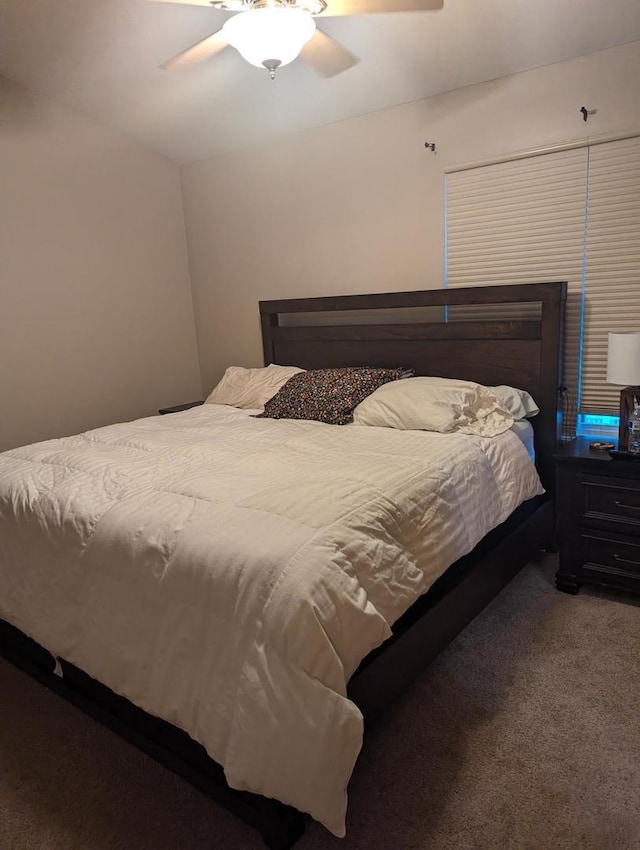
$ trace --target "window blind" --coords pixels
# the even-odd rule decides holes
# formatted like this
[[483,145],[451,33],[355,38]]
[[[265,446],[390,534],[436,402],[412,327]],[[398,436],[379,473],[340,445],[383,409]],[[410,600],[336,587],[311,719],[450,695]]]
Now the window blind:
[[[564,280],[568,282],[567,315],[565,335],[565,383],[576,400],[578,386],[586,197],[587,149],[577,148],[455,172],[447,175],[447,251],[448,283],[449,287]],[[471,319],[472,315],[450,309],[449,318],[453,320]],[[506,313],[503,307],[503,317],[527,318],[521,314]]]
[[622,331],[640,331],[640,136],[624,140],[605,143],[589,148],[589,194],[585,270],[584,343],[580,408],[583,413],[618,414],[620,388],[607,383],[607,333]]

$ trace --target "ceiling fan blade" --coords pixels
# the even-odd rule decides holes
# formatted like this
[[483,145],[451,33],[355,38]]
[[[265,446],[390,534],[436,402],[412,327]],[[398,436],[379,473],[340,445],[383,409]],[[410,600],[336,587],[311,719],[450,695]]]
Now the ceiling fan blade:
[[325,77],[332,77],[344,71],[358,63],[359,59],[326,34],[317,28],[312,38],[304,46],[300,55],[315,71]]
[[175,5],[187,5],[204,6],[211,7],[211,3],[210,0],[148,0],[148,2],[163,3],[171,3]]
[[322,13],[322,17],[327,17],[364,14],[430,11],[436,11],[442,9],[444,5],[444,0],[327,0],[327,9]]
[[202,6],[214,9],[218,9],[224,11],[245,11],[248,7],[244,0],[148,0],[148,2],[161,3],[177,5],[185,5]]
[[229,45],[221,30],[198,42],[186,50],[178,54],[160,66],[164,70],[176,70],[196,64],[213,56]]

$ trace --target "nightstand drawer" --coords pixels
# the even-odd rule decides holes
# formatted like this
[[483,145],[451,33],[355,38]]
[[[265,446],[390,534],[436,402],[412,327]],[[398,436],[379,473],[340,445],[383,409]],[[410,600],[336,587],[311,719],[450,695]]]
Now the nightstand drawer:
[[603,522],[610,523],[612,528],[623,529],[625,533],[640,534],[640,481],[598,476],[584,475],[581,482],[581,490],[583,498],[581,522],[585,524],[596,524],[601,526]]
[[587,571],[604,572],[632,577],[636,579],[640,578],[640,542],[636,543],[612,535],[602,534],[584,534],[580,535],[582,555],[582,570]]

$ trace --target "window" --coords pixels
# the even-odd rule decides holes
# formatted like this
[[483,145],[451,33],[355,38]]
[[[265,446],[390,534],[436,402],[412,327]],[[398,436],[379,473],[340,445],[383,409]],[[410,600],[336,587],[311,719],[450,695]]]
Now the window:
[[640,330],[640,136],[626,139],[561,150],[450,172],[446,177],[447,231],[447,284],[453,286],[567,280],[568,290],[564,379],[582,419],[591,417],[594,430],[605,423],[605,417],[617,414],[619,389],[606,383],[606,349],[609,330]]
[[620,388],[606,382],[607,332],[640,330],[640,137],[591,146],[589,153],[589,199],[586,235],[584,301],[584,335],[582,377],[580,397],[580,413],[605,415],[618,414]]

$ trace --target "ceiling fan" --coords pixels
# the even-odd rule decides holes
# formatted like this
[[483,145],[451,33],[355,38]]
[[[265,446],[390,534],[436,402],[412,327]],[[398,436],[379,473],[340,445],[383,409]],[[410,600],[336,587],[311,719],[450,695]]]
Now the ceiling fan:
[[315,70],[324,77],[332,77],[358,63],[357,58],[316,26],[314,18],[389,12],[432,11],[443,8],[444,0],[150,0],[155,2],[214,7],[219,10],[238,13],[227,19],[221,29],[206,37],[163,64],[162,68],[171,70],[195,64],[213,56],[230,45],[236,48],[246,61],[255,66],[266,68],[273,80],[277,69],[291,62],[300,55]]

